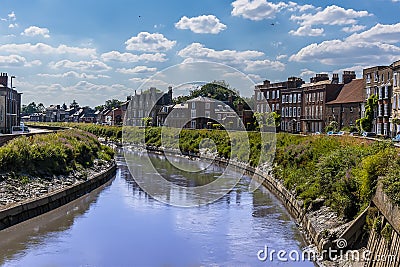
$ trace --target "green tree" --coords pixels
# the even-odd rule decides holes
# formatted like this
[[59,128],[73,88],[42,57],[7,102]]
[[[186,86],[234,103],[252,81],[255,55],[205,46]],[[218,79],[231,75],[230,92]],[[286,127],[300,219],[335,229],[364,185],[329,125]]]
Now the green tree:
[[368,99],[366,104],[365,107],[365,115],[363,118],[356,120],[356,124],[360,131],[370,132],[372,130],[373,126],[374,113],[374,109],[377,105],[377,103],[378,99],[376,95],[371,95]]

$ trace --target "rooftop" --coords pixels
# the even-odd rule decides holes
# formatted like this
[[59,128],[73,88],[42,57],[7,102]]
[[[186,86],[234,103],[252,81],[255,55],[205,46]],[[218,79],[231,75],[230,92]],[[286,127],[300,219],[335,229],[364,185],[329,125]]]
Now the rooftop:
[[354,79],[349,83],[344,85],[341,91],[336,99],[327,103],[328,104],[335,104],[354,103],[363,102],[364,100],[363,94],[364,86],[364,80],[362,79]]

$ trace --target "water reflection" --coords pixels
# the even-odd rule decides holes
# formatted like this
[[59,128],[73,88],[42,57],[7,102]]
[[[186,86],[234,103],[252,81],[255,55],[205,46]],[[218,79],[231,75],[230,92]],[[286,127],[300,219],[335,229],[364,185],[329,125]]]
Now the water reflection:
[[[234,189],[214,203],[194,208],[177,208],[158,202],[139,188],[131,175],[121,155],[117,160],[119,165],[116,178],[111,185],[99,193],[93,192],[84,198],[53,212],[0,232],[0,263],[6,266],[282,266],[314,266],[309,262],[294,263],[290,262],[260,262],[257,258],[257,252],[266,245],[274,249],[300,249],[303,244],[300,234],[282,206],[272,195],[264,190],[258,190],[253,193],[248,193],[248,181],[242,180]],[[161,170],[172,179],[182,180],[180,176],[166,166],[163,170],[162,159],[158,163]],[[185,197],[185,192],[171,191],[169,197],[174,198]],[[135,170],[139,173],[144,171],[138,159]],[[190,176],[194,184],[202,180]],[[215,173],[221,171],[215,167]]]

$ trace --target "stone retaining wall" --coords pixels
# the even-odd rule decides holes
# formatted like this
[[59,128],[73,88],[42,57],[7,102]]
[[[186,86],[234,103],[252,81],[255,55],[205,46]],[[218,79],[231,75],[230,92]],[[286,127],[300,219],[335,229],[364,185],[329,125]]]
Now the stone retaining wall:
[[4,208],[0,209],[0,230],[1,230],[52,210],[72,201],[88,193],[102,185],[111,179],[114,175],[116,171],[116,163],[114,162],[108,169],[101,172],[83,182],[61,189],[52,192],[41,197],[13,204]]

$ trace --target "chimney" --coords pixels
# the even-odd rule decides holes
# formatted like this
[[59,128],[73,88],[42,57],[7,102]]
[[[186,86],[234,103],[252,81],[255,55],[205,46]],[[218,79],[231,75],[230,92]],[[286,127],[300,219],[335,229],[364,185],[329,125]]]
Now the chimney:
[[322,73],[318,74],[315,75],[317,76],[310,78],[310,83],[315,83],[320,81],[329,80],[329,78],[328,74]]
[[333,73],[332,80],[332,82],[330,83],[335,84],[339,84],[339,77],[338,73]]
[[8,87],[8,77],[7,73],[1,73],[0,76],[0,84],[6,87]]
[[354,79],[356,79],[356,76],[355,71],[344,71],[343,73],[342,80],[343,84],[345,84],[349,83]]

